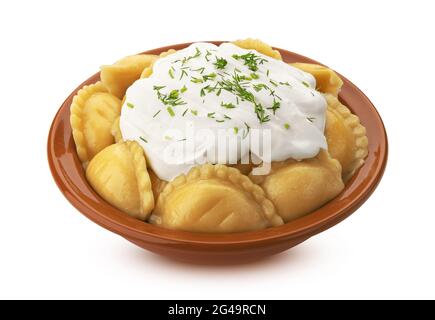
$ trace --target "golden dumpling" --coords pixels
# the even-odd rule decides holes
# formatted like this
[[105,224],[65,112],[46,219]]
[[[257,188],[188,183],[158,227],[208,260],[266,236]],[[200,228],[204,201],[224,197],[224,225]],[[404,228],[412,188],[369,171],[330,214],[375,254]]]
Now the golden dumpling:
[[339,76],[332,70],[326,67],[317,64],[303,63],[290,63],[290,65],[308,73],[312,74],[316,80],[317,90],[323,93],[329,93],[335,96],[337,96],[343,84],[343,82]]
[[[143,78],[147,78],[152,74],[153,70],[153,66],[155,62],[156,60],[157,62],[157,57],[155,61],[154,61],[149,65],[145,68],[143,70],[140,76],[141,80]],[[160,53],[159,58],[165,57],[176,52],[176,50],[172,49],[168,49],[170,50]]]
[[266,194],[267,198],[273,202],[279,215],[287,222],[307,214],[318,208],[339,194],[344,187],[341,177],[341,167],[338,161],[331,158],[326,151],[322,151],[314,158],[301,161],[289,160],[281,162],[272,163],[272,170],[270,174],[266,176],[251,176],[251,179],[262,187]]
[[154,207],[154,198],[151,188],[151,184],[146,165],[145,157],[142,148],[136,142],[128,141],[111,145],[100,152],[91,160],[87,168],[86,173],[87,179],[96,192],[109,203],[132,216],[143,220],[147,219]]
[[266,198],[262,189],[251,182],[247,176],[243,175],[236,169],[221,165],[206,164],[190,170],[188,174],[179,176],[167,185],[159,196],[154,213],[150,220],[151,222],[166,228],[199,232],[238,232],[262,229],[267,227],[280,225],[284,222],[276,213],[273,204]]
[[106,89],[101,82],[95,84],[83,87],[74,98],[70,108],[71,112],[70,120],[77,151],[79,158],[85,166],[97,153],[106,147],[114,143],[114,139],[111,133],[111,128],[116,118],[119,117],[121,106],[121,101],[116,97],[108,93]]
[[140,76],[144,69],[156,60],[158,56],[146,54],[140,54],[126,57],[111,65],[102,66],[100,75],[102,83],[107,87],[109,92],[121,99],[123,98],[128,87],[130,87]]
[[364,158],[368,155],[368,140],[366,134],[366,130],[360,123],[359,118],[351,113],[349,109],[339,102],[337,98],[331,95],[325,95],[328,104],[326,118],[325,135],[327,139],[328,147],[329,152],[332,158],[336,159],[341,163],[343,180],[347,181],[364,162]]
[[239,40],[233,41],[232,43],[237,46],[244,49],[252,49],[257,51],[258,52],[276,59],[278,60],[282,60],[281,53],[277,50],[275,50],[269,45],[260,40],[248,38],[249,39]]

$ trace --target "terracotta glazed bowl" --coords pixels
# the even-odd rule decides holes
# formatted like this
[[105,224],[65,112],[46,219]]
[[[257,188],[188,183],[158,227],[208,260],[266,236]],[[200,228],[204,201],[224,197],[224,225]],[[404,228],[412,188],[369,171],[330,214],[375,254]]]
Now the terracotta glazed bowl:
[[[229,234],[204,234],[170,230],[161,228],[130,217],[103,200],[91,187],[86,180],[83,168],[77,156],[69,119],[71,99],[83,85],[94,83],[99,80],[99,72],[75,89],[62,105],[53,120],[48,139],[48,159],[51,171],[59,188],[74,207],[97,224],[122,236],[140,247],[162,255],[194,262],[237,262],[257,259],[284,251],[331,227],[347,217],[360,207],[374,191],[382,177],[386,165],[388,148],[386,133],[380,116],[370,101],[359,89],[343,76],[344,84],[338,98],[357,115],[366,128],[369,141],[369,152],[365,163],[347,184],[344,190],[334,199],[322,207],[308,215],[281,226],[253,232]],[[274,48],[280,51],[285,62],[300,62],[319,63],[308,58],[279,48]],[[156,49],[145,52],[151,54],[158,54],[171,48],[182,49],[191,43],[184,43]],[[222,41],[215,41],[216,45]]]

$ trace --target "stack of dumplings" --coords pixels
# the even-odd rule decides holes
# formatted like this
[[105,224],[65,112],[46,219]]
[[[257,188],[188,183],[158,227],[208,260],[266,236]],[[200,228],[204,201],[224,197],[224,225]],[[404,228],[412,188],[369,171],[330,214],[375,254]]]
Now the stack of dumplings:
[[[253,231],[281,225],[314,211],[338,195],[343,189],[345,184],[363,164],[368,151],[366,132],[358,117],[339,101],[338,94],[343,83],[337,74],[330,69],[319,65],[303,63],[292,63],[291,65],[315,76],[318,91],[323,94],[327,102],[325,134],[329,150],[321,150],[315,158],[298,161],[291,159],[272,163],[270,174],[262,176],[250,174],[254,165],[222,165],[204,164],[193,168],[186,174],[181,175],[170,181],[162,181],[147,165],[146,156],[141,146],[136,142],[123,140],[119,125],[121,109],[127,88],[137,80],[151,75],[153,65],[160,57],[156,55],[142,54],[124,58],[114,64],[101,67],[101,81],[83,87],[72,100],[70,122],[78,156],[83,165],[88,182],[103,199],[130,216],[165,228],[184,231],[214,233],[227,233]],[[232,42],[237,46],[247,49],[252,49],[276,59],[282,59],[280,53],[259,40],[248,39]],[[165,56],[176,51],[171,50],[160,55]]]

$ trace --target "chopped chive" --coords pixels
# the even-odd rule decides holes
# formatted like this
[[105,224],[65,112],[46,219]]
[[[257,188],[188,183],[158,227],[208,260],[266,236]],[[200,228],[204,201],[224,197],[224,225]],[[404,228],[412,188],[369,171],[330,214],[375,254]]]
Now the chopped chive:
[[181,80],[182,79],[184,75],[188,76],[187,72],[183,69],[179,80]]
[[198,115],[198,111],[196,110],[191,110],[191,113],[196,116]]
[[188,108],[186,109],[185,110],[182,115],[183,118],[189,109]]
[[243,138],[244,139],[246,138],[250,131],[250,127],[245,121],[244,123],[246,127],[246,129],[244,129]]
[[192,59],[198,58],[201,54],[201,52],[196,46],[196,51],[194,55],[186,57],[183,58],[182,63],[183,66],[189,61]]
[[158,110],[153,116],[154,119],[161,111],[162,110]]
[[200,91],[200,96],[203,97],[205,96],[205,91],[203,87]]
[[126,103],[127,107],[128,107],[132,109],[135,107],[134,104],[133,104],[129,102]]
[[172,137],[168,136],[164,136],[164,139],[167,140],[172,140]]
[[187,91],[187,87],[184,85],[180,90],[181,93],[183,93]]
[[179,142],[188,140],[185,138],[183,139],[176,140]]
[[228,109],[231,109],[235,108],[235,105],[231,103],[227,103],[221,102],[221,106]]
[[267,76],[269,77],[270,70],[268,69],[266,73]]
[[259,78],[258,74],[254,73],[251,73],[250,75],[252,79],[259,79]]
[[191,82],[196,83],[203,83],[204,81],[202,79],[194,77],[191,77]]
[[215,112],[210,112],[212,113],[209,113],[208,112],[207,117],[212,118],[214,118]]
[[232,118],[224,114],[224,118],[227,119],[231,120]]
[[238,127],[234,127],[233,129],[235,134],[237,135],[239,131],[239,128]]
[[313,121],[317,118],[313,117],[307,117],[307,120],[311,122],[315,122]]
[[209,58],[208,57],[213,54],[208,50],[206,50],[206,53],[205,58],[207,62],[209,62]]
[[201,74],[204,72],[205,68],[203,67],[196,69],[191,69],[191,71],[198,72]]
[[169,76],[173,79],[174,79],[174,76],[173,71],[174,70],[170,69],[168,71]]
[[146,143],[148,143],[148,141],[143,137],[142,136],[138,137],[141,138],[139,139]]
[[216,119],[215,121],[219,123],[221,123],[225,121],[226,120],[220,120]]
[[276,87],[279,85],[274,81],[271,79],[270,78],[269,82]]
[[310,86],[307,82],[303,81],[302,80],[302,84],[309,88]]
[[174,117],[175,115],[175,113],[173,109],[169,106],[168,105],[167,110],[171,117]]
[[216,77],[216,73],[211,73],[207,75],[203,75],[203,78],[204,82],[210,80],[210,79],[214,79]]
[[288,130],[290,127],[291,126],[287,123],[285,123],[284,126],[284,128]]
[[160,90],[165,88],[165,86],[153,86],[153,90],[159,91]]

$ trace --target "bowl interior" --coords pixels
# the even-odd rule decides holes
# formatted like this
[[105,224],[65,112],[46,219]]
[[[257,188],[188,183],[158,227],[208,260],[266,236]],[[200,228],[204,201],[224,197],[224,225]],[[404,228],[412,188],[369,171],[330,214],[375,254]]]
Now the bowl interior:
[[[345,189],[335,198],[325,205],[310,214],[281,226],[258,231],[229,234],[203,234],[163,229],[130,217],[106,202],[92,189],[85,178],[84,171],[78,158],[76,152],[69,120],[70,114],[69,108],[73,97],[83,85],[94,83],[100,79],[98,72],[74,90],[61,106],[53,121],[50,131],[48,142],[48,159],[53,176],[57,184],[68,200],[81,212],[95,222],[112,231],[130,239],[135,239],[155,242],[190,243],[197,243],[213,245],[240,244],[275,241],[280,239],[284,241],[294,238],[306,238],[324,230],[344,219],[356,210],[370,195],[374,190],[379,182],[386,166],[388,146],[385,130],[381,119],[375,108],[366,96],[354,85],[344,77],[340,75],[344,82],[343,87],[338,98],[357,115],[366,128],[369,141],[369,152],[365,163],[347,183]],[[319,63],[311,59],[279,48],[274,48],[280,51],[285,62],[300,62]],[[159,48],[145,52],[155,54],[165,51],[171,48],[178,49],[186,47],[190,43],[186,43]],[[210,41],[217,44],[222,41]]]

